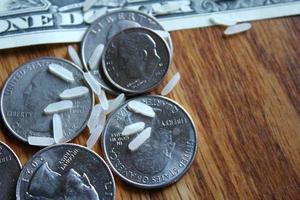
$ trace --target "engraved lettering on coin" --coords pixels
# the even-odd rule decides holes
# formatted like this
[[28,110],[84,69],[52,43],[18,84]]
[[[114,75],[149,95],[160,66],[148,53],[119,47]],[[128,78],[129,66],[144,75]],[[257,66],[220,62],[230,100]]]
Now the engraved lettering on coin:
[[143,28],[130,28],[123,31],[114,36],[108,44],[104,51],[102,62],[104,68],[104,72],[109,81],[116,87],[124,92],[131,93],[142,93],[150,90],[159,84],[164,77],[169,67],[170,60],[170,56],[168,48],[163,39],[151,30]]
[[[155,118],[150,118],[130,111],[127,106],[130,100],[123,105],[111,115],[107,122],[101,139],[103,151],[108,162],[111,166],[113,171],[126,182],[134,186],[145,189],[150,188],[159,188],[164,187],[173,183],[180,179],[190,167],[197,151],[197,135],[195,127],[190,117],[182,107],[173,101],[167,98],[159,96],[144,96],[133,99],[152,107],[155,112]],[[137,122],[144,122],[146,127],[151,127],[151,133],[150,138],[145,141],[136,151],[129,151],[128,145],[137,135],[131,135],[123,136],[121,134],[125,126]]]
[[116,34],[128,28],[137,27],[142,27],[137,22],[126,20],[120,20],[118,21],[114,22],[116,23],[111,24],[108,30],[108,33],[106,38],[106,42],[107,42]]

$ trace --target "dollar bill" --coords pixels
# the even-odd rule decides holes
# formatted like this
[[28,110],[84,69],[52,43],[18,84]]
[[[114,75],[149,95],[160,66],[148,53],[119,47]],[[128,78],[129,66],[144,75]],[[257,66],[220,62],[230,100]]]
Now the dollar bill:
[[[93,12],[100,9],[107,8],[107,12],[125,8],[137,10],[148,13],[157,17],[164,27],[169,31],[191,28],[202,27],[213,25],[210,19],[213,17],[225,17],[238,22],[255,20],[300,14],[300,0],[98,0],[89,12]],[[74,42],[80,42],[88,26],[84,21],[84,13],[82,10],[84,0],[0,0],[0,49],[40,44]]]

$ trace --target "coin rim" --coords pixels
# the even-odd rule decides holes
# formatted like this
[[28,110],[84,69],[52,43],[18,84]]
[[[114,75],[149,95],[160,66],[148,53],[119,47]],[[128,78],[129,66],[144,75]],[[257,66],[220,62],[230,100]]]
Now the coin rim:
[[[154,17],[143,12],[131,9],[123,9],[119,10],[113,11],[105,14],[96,19],[90,26],[85,33],[80,44],[80,55],[83,66],[85,71],[90,71],[90,70],[86,61],[85,58],[86,57],[84,52],[86,45],[87,38],[91,31],[94,24],[96,24],[101,20],[106,17],[117,13],[128,12],[140,14],[147,17],[156,22],[156,24],[160,26],[161,28],[161,30],[166,31],[165,29],[159,21]],[[173,56],[173,42],[171,36],[169,36],[168,39],[168,41],[164,41],[167,43],[167,46],[171,55],[171,59]],[[117,95],[121,93],[120,91],[116,91],[114,90],[116,89],[111,86],[107,87],[109,88],[101,86],[110,93],[114,95]],[[99,71],[99,76],[102,76],[100,72]],[[108,43],[107,41],[106,45]]]
[[[84,53],[84,49],[88,34],[91,32],[92,26],[93,25],[97,23],[100,19],[104,19],[103,18],[116,13],[127,12],[132,12],[136,13],[141,14],[150,18],[154,21],[163,29],[160,29],[166,31],[165,29],[159,21],[154,17],[150,15],[146,14],[143,12],[131,9],[120,9],[122,10],[118,10],[110,12],[109,12],[103,15],[98,18],[93,22],[85,33],[83,37],[82,41],[80,45],[81,47],[81,52],[80,50],[81,55],[81,59],[85,70],[89,71],[87,63],[85,59]],[[170,40],[170,46],[168,42],[166,43],[169,45],[167,45],[169,49],[171,54],[173,54],[173,44],[172,39],[171,37],[167,38]]]
[[14,157],[18,164],[20,171],[20,173],[22,169],[22,165],[19,158],[15,152],[16,151],[12,151],[14,150],[9,146],[7,145],[9,144],[7,144],[2,141],[0,141],[0,144],[6,147],[10,152],[11,153],[15,156]]
[[[108,81],[115,87],[119,90],[127,94],[137,95],[138,94],[142,94],[152,90],[155,88],[163,81],[167,74],[170,68],[171,62],[171,53],[166,41],[158,34],[154,31],[151,29],[144,27],[131,27],[133,28],[128,28],[114,35],[107,43],[107,44],[103,50],[103,53],[101,59],[104,73]],[[124,87],[118,83],[113,80],[110,75],[107,69],[106,63],[105,62],[105,58],[109,45],[113,40],[116,37],[122,34],[123,32],[128,31],[130,32],[132,30],[139,30],[148,31],[157,36],[162,41],[166,48],[168,53],[168,60],[167,67],[166,71],[160,80],[150,87],[147,88],[143,90],[136,90],[128,89]]]
[[[22,137],[16,132],[13,129],[8,122],[5,115],[3,111],[4,105],[4,99],[3,101],[4,96],[4,92],[10,80],[17,71],[24,66],[28,64],[39,60],[46,59],[51,59],[58,60],[62,62],[65,62],[72,65],[72,66],[76,68],[82,73],[82,78],[84,73],[83,71],[80,67],[73,63],[68,60],[61,58],[52,57],[48,56],[50,57],[42,57],[33,59],[25,62],[21,64],[15,69],[12,71],[5,81],[4,85],[3,85],[0,98],[0,102],[1,116],[3,120],[5,125],[9,130],[9,132],[13,134],[16,138],[25,143],[31,146],[45,147],[46,146],[36,145],[31,145],[28,143],[28,139],[25,139]],[[83,124],[81,128],[69,139],[63,142],[64,143],[66,143],[74,139],[75,138],[86,128],[88,120],[86,120]],[[89,112],[89,116],[91,115],[92,109],[95,103],[95,98],[93,93],[89,85],[84,82],[84,83],[89,89],[89,91],[92,95],[92,103],[91,108]]]
[[[192,118],[188,112],[178,103],[174,100],[164,96],[158,95],[144,95],[146,96],[141,96],[130,99],[125,102],[121,105],[120,105],[118,109],[111,113],[104,128],[103,132],[101,136],[101,146],[102,150],[104,153],[104,157],[105,159],[108,163],[114,174],[115,174],[119,177],[125,182],[131,185],[141,189],[154,189],[163,188],[173,184],[180,180],[187,172],[191,167],[192,165],[198,150],[198,132],[196,128],[195,124]],[[170,102],[176,105],[177,106],[186,114],[190,121],[194,130],[195,136],[195,151],[194,151],[190,161],[183,171],[176,177],[175,178],[161,184],[155,184],[151,185],[140,183],[135,182],[124,176],[117,170],[111,162],[108,155],[105,142],[105,134],[108,127],[108,123],[109,121],[116,112],[122,107],[130,101],[140,99],[145,97],[156,97],[161,98]]]
[[[98,158],[99,158],[102,163],[103,163],[112,179],[113,185],[113,199],[115,199],[116,195],[116,186],[113,174],[109,166],[102,157],[95,152],[91,150],[84,146],[78,144],[70,143],[64,143],[60,144],[57,144],[46,147],[40,150],[33,155],[26,163],[21,171],[17,182],[16,191],[16,198],[17,200],[21,200],[20,194],[20,191],[22,175],[23,170],[25,170],[28,165],[39,155],[40,155],[44,152],[50,150],[48,149],[55,148],[61,146],[71,146],[81,148],[93,154]],[[99,196],[98,192],[97,193]]]
[[[1,141],[0,140],[0,144],[7,148],[9,151],[14,157],[18,167],[19,167],[19,173],[17,178],[19,177],[22,170],[22,165],[19,158],[10,146],[7,146],[9,145],[5,143]],[[14,187],[16,192],[16,185]],[[2,171],[1,173],[3,173]]]

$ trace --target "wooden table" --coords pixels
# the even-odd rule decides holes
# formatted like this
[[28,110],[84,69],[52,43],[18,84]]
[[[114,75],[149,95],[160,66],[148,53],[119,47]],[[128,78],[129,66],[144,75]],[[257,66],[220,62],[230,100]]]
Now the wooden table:
[[[300,17],[290,17],[281,19],[253,22],[253,28],[246,33],[229,37],[223,37],[223,27],[215,27],[172,32],[172,36],[174,44],[174,59],[170,72],[162,85],[152,93],[157,95],[175,72],[179,71],[182,76],[181,82],[169,96],[184,106],[192,116],[197,127],[199,138],[199,145],[196,158],[191,168],[181,180],[173,185],[164,189],[153,191],[141,191],[126,185],[119,178],[115,177],[117,188],[117,199],[256,199],[300,199]],[[48,45],[5,50],[0,51],[0,73],[2,85],[11,72],[19,65],[29,60],[43,56],[54,56],[68,58],[66,44],[59,45]],[[38,150],[20,142],[9,134],[2,122],[0,139],[12,147],[16,152],[23,165]],[[84,145],[88,136],[87,129],[82,134],[71,142]],[[99,143],[93,149],[102,156]]]

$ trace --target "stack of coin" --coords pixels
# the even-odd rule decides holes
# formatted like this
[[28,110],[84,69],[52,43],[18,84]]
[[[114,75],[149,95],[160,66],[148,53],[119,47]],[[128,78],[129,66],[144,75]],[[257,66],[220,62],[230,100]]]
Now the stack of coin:
[[[140,12],[128,10],[121,10],[106,14],[96,20],[89,28],[84,37],[81,46],[81,54],[83,63],[86,70],[91,72],[101,85],[104,88],[111,93],[125,93],[129,95],[134,95],[144,93],[149,91],[158,85],[163,79],[168,71],[171,60],[173,48],[171,38],[168,34],[158,22],[157,20],[150,16]],[[98,58],[100,61],[97,67],[90,66],[90,59],[93,59],[94,52],[100,50],[96,47],[102,44],[105,49],[100,53],[101,57]]]

